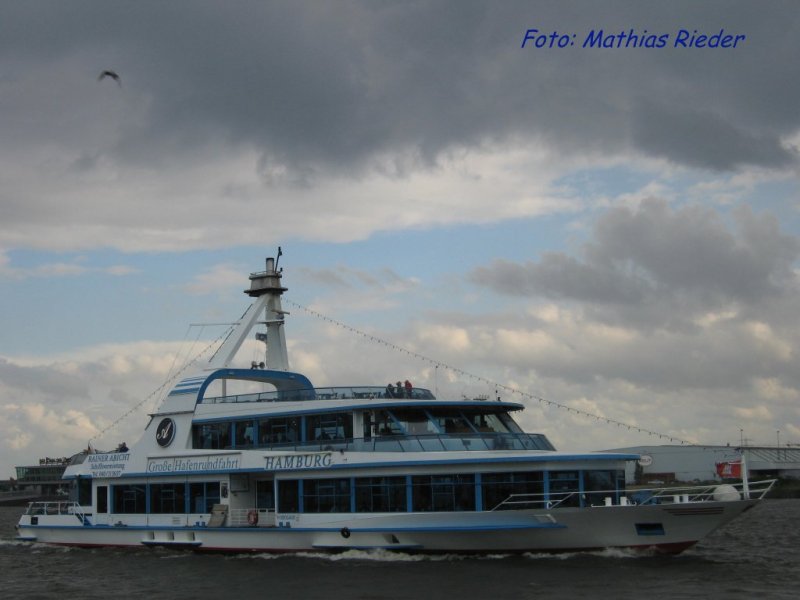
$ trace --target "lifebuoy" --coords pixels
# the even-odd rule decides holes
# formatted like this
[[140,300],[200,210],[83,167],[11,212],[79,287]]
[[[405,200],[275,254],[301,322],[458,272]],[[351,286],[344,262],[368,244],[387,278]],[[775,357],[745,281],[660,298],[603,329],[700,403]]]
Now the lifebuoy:
[[346,527],[345,527],[341,529],[340,533],[343,538],[349,538],[351,534],[350,530]]
[[247,519],[249,524],[253,526],[257,525],[258,521],[258,512],[255,510],[250,510],[247,515]]

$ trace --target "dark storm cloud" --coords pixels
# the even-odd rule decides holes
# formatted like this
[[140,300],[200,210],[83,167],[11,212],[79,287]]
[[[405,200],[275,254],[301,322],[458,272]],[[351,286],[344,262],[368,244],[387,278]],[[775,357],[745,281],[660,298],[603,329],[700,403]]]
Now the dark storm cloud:
[[686,323],[703,314],[733,306],[740,308],[778,301],[796,294],[798,281],[793,265],[800,255],[800,240],[781,231],[772,215],[758,215],[743,207],[733,214],[736,227],[733,231],[718,213],[709,209],[691,206],[673,209],[665,201],[649,200],[634,209],[623,207],[609,210],[596,221],[590,241],[585,244],[580,259],[561,253],[547,253],[540,261],[521,264],[498,261],[490,266],[476,269],[471,275],[472,281],[506,294],[547,297],[577,302],[613,321],[655,326]]
[[[218,141],[258,148],[265,176],[308,183],[319,170],[355,173],[370,167],[375,156],[389,156],[398,172],[433,162],[446,150],[491,141],[530,139],[565,152],[642,153],[686,165],[721,170],[749,164],[781,168],[797,159],[780,141],[800,127],[800,84],[793,50],[800,31],[800,10],[793,2],[772,2],[768,8],[750,2],[625,2],[493,3],[454,1],[418,3],[390,2],[136,2],[15,3],[5,6],[0,28],[4,87],[8,90],[31,73],[40,73],[39,94],[56,94],[48,75],[53,70],[86,79],[86,94],[97,94],[97,73],[113,67],[126,83],[120,93],[144,107],[142,121],[129,129],[115,152],[128,160],[153,162]],[[721,28],[748,36],[738,49],[586,49],[579,46],[591,30],[671,33],[682,27],[715,33]],[[577,47],[562,49],[519,48],[527,28],[576,34]],[[21,126],[16,111],[7,111],[18,133],[45,138],[59,133],[38,128],[34,121]],[[24,90],[4,101],[18,111],[27,103]],[[66,115],[77,98],[70,95],[56,103]]]
[[[641,106],[632,116],[633,142],[641,149],[654,156],[661,156],[698,167],[716,170],[725,170],[740,165],[752,165],[778,167],[791,164],[797,157],[795,152],[782,146],[778,136],[762,131],[753,132],[743,129],[736,124],[721,118],[711,110],[697,111],[689,107],[682,107],[682,112],[678,112],[669,107],[650,104]],[[682,157],[679,161],[672,157]]]

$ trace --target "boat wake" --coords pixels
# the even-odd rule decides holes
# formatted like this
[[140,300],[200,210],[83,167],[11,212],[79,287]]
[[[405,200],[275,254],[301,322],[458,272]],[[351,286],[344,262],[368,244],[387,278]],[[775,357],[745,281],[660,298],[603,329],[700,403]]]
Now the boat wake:
[[527,559],[538,560],[566,560],[578,558],[593,557],[607,559],[637,559],[661,556],[656,550],[652,549],[614,548],[605,548],[605,549],[586,551],[565,552],[553,553],[526,553],[522,555]]
[[429,562],[452,562],[464,560],[495,560],[509,558],[510,554],[473,555],[452,553],[438,554],[413,554],[380,549],[372,550],[350,550],[334,553],[312,552],[303,552],[288,554],[274,554],[268,553],[249,555],[237,555],[237,558],[248,559],[257,559],[272,560],[284,558],[299,558],[321,560],[332,562],[351,561],[364,561],[394,563]]

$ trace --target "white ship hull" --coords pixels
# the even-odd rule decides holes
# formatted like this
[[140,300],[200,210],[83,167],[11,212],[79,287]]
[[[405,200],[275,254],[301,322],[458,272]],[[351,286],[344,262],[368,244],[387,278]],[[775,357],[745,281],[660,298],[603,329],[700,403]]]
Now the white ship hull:
[[684,550],[754,505],[757,499],[723,502],[692,502],[646,506],[619,506],[490,512],[349,515],[317,515],[314,519],[305,518],[288,527],[262,526],[226,527],[147,525],[104,526],[73,524],[79,519],[74,515],[39,516],[31,525],[31,516],[25,515],[19,525],[19,538],[44,543],[74,546],[159,546],[214,551],[245,552],[287,552],[360,549],[381,549],[418,552],[563,552],[612,548],[653,549],[660,552],[676,553]]

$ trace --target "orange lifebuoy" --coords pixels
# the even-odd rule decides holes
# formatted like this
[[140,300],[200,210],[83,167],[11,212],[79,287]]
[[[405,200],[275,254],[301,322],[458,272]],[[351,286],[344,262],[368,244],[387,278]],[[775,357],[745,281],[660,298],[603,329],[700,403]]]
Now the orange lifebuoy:
[[250,510],[247,515],[248,523],[252,526],[253,526],[257,525],[258,521],[258,512],[255,510]]

